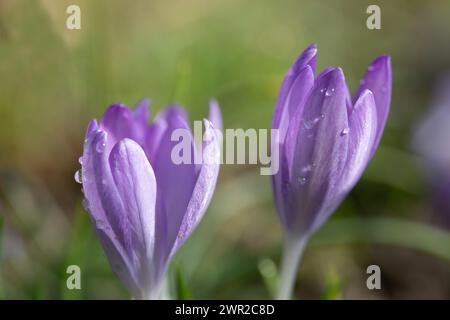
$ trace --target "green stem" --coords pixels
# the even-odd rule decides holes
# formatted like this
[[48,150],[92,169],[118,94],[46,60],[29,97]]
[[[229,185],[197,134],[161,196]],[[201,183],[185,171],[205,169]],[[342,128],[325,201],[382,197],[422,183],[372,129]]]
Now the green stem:
[[284,245],[283,258],[282,257],[279,285],[277,299],[282,300],[286,300],[291,298],[293,289],[295,284],[297,272],[301,259],[307,240],[307,238],[297,239],[286,238]]

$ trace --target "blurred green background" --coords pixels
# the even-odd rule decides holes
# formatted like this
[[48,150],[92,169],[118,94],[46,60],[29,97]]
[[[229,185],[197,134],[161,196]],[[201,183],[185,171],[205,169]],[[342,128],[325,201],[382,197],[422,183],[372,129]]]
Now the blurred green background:
[[[411,150],[411,137],[420,118],[427,113],[435,82],[442,72],[450,69],[450,2],[446,0],[425,2],[420,0],[378,1],[350,0],[328,1],[144,0],[0,0],[0,240],[0,299],[89,299],[130,298],[110,269],[81,203],[82,193],[73,176],[79,165],[85,129],[89,118],[100,118],[108,105],[115,101],[133,105],[144,96],[152,99],[152,115],[175,100],[186,107],[192,120],[205,117],[209,97],[216,97],[221,105],[225,128],[269,128],[277,93],[284,74],[297,55],[312,41],[318,45],[318,70],[330,65],[343,67],[350,90],[355,90],[369,63],[380,54],[391,54],[393,69],[393,95],[390,115],[381,146],[359,184],[307,248],[298,276],[295,299],[359,299],[450,298],[450,232],[431,218],[432,205],[419,158]],[[260,176],[258,166],[223,165],[215,195],[204,220],[173,261],[169,275],[181,298],[271,298],[281,251],[282,232],[273,206],[269,176]],[[382,273],[382,289],[370,291],[366,286],[366,267],[372,264],[380,265]],[[82,269],[82,290],[68,290],[66,268],[74,263]],[[67,30],[66,9],[71,3],[81,6],[81,30]],[[368,30],[366,9],[371,3],[381,6],[381,30]]]

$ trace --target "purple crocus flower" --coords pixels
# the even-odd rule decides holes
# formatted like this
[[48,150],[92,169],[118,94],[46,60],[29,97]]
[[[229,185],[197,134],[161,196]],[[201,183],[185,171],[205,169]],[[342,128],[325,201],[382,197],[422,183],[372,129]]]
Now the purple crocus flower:
[[[219,142],[212,122],[204,119],[205,129],[202,147],[203,162],[199,164],[191,163],[174,164],[171,158],[172,147],[179,142],[171,140],[172,132],[177,129],[184,129],[191,134],[185,110],[178,106],[171,106],[162,111],[151,125],[148,124],[149,112],[149,100],[142,100],[133,111],[121,103],[110,106],[99,123],[94,119],[89,122],[82,159],[82,181],[86,207],[89,213],[104,250],[113,270],[134,297],[140,299],[159,298],[163,278],[171,258],[197,225],[207,209],[214,190],[219,170],[220,153]],[[220,127],[221,115],[216,102],[210,104],[210,118]],[[193,137],[190,142],[193,153],[197,152]]]
[[280,169],[273,177],[274,198],[281,222],[286,232],[283,278],[280,287],[279,298],[289,298],[292,288],[293,280],[303,248],[310,235],[322,225],[340,204],[359,179],[379,144],[389,111],[391,92],[391,71],[390,58],[386,56],[377,57],[369,67],[355,94],[351,98],[342,69],[329,67],[315,77],[317,47],[311,44],[300,56],[290,68],[281,86],[273,117],[272,129],[279,129],[278,141],[271,142],[280,150]]

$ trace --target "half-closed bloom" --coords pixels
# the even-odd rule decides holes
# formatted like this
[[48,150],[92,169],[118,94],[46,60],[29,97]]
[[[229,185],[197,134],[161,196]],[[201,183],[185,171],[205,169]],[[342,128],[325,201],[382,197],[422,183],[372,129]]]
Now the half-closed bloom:
[[282,84],[273,116],[272,128],[279,130],[279,140],[273,142],[280,151],[280,170],[273,177],[273,187],[276,206],[283,226],[286,232],[287,247],[295,247],[299,257],[307,238],[324,223],[340,204],[359,179],[379,144],[389,111],[391,92],[391,70],[390,59],[387,55],[376,58],[369,67],[355,94],[351,97],[341,68],[326,67],[319,75],[315,76],[317,47],[312,45],[302,53],[289,70]]
[[[149,126],[149,100],[142,100],[133,111],[121,104],[113,104],[107,110],[99,123],[94,119],[89,122],[81,161],[82,166],[81,175],[77,174],[76,180],[82,181],[85,206],[89,213],[106,255],[113,270],[135,298],[159,298],[164,274],[173,255],[198,224],[209,205],[216,183],[219,170],[220,152],[219,144],[213,123],[204,119],[205,131],[201,150],[203,159],[202,163],[186,163],[176,164],[172,161],[171,154],[173,148],[178,142],[171,139],[172,132],[177,129],[184,129],[191,135],[186,113],[181,107],[173,106],[166,108],[158,115],[153,123]],[[210,116],[216,121],[220,121],[220,111],[216,103],[210,107]],[[191,142],[192,154],[199,151],[192,137]]]

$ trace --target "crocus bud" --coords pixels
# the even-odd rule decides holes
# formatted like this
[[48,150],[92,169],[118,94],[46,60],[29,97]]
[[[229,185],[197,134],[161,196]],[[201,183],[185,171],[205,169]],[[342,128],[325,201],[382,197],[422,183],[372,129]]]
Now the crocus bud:
[[[177,129],[184,129],[191,135],[186,114],[182,108],[177,106],[169,107],[162,111],[151,125],[148,124],[149,112],[149,102],[143,99],[133,111],[121,104],[114,104],[106,111],[101,121],[91,120],[88,126],[83,154],[80,160],[82,166],[81,177],[85,199],[85,206],[89,213],[105,253],[113,270],[135,298],[159,298],[162,281],[171,258],[197,225],[207,209],[214,190],[219,170],[220,152],[219,143],[212,123],[208,120],[204,120],[206,129],[204,135],[202,150],[203,159],[209,159],[200,164],[192,163],[174,164],[171,158],[172,147],[178,142],[172,140],[172,132]],[[220,110],[216,104],[210,108],[216,122],[220,119]],[[193,137],[190,142],[193,151],[197,152]]]
[[[340,204],[359,179],[376,149],[381,138],[389,110],[391,91],[391,74],[390,57],[381,55],[370,65],[355,95],[351,99],[342,69],[329,67],[315,77],[317,47],[313,44],[302,53],[289,70],[282,84],[273,116],[272,128],[279,130],[278,141],[272,141],[280,151],[280,170],[273,177],[273,188],[276,205],[282,224],[286,232],[286,246],[291,253],[287,255],[300,257],[304,245],[309,236],[322,225]],[[279,296],[284,299],[290,295],[290,284],[282,284],[286,290]],[[298,259],[288,259],[289,264],[298,265]]]

